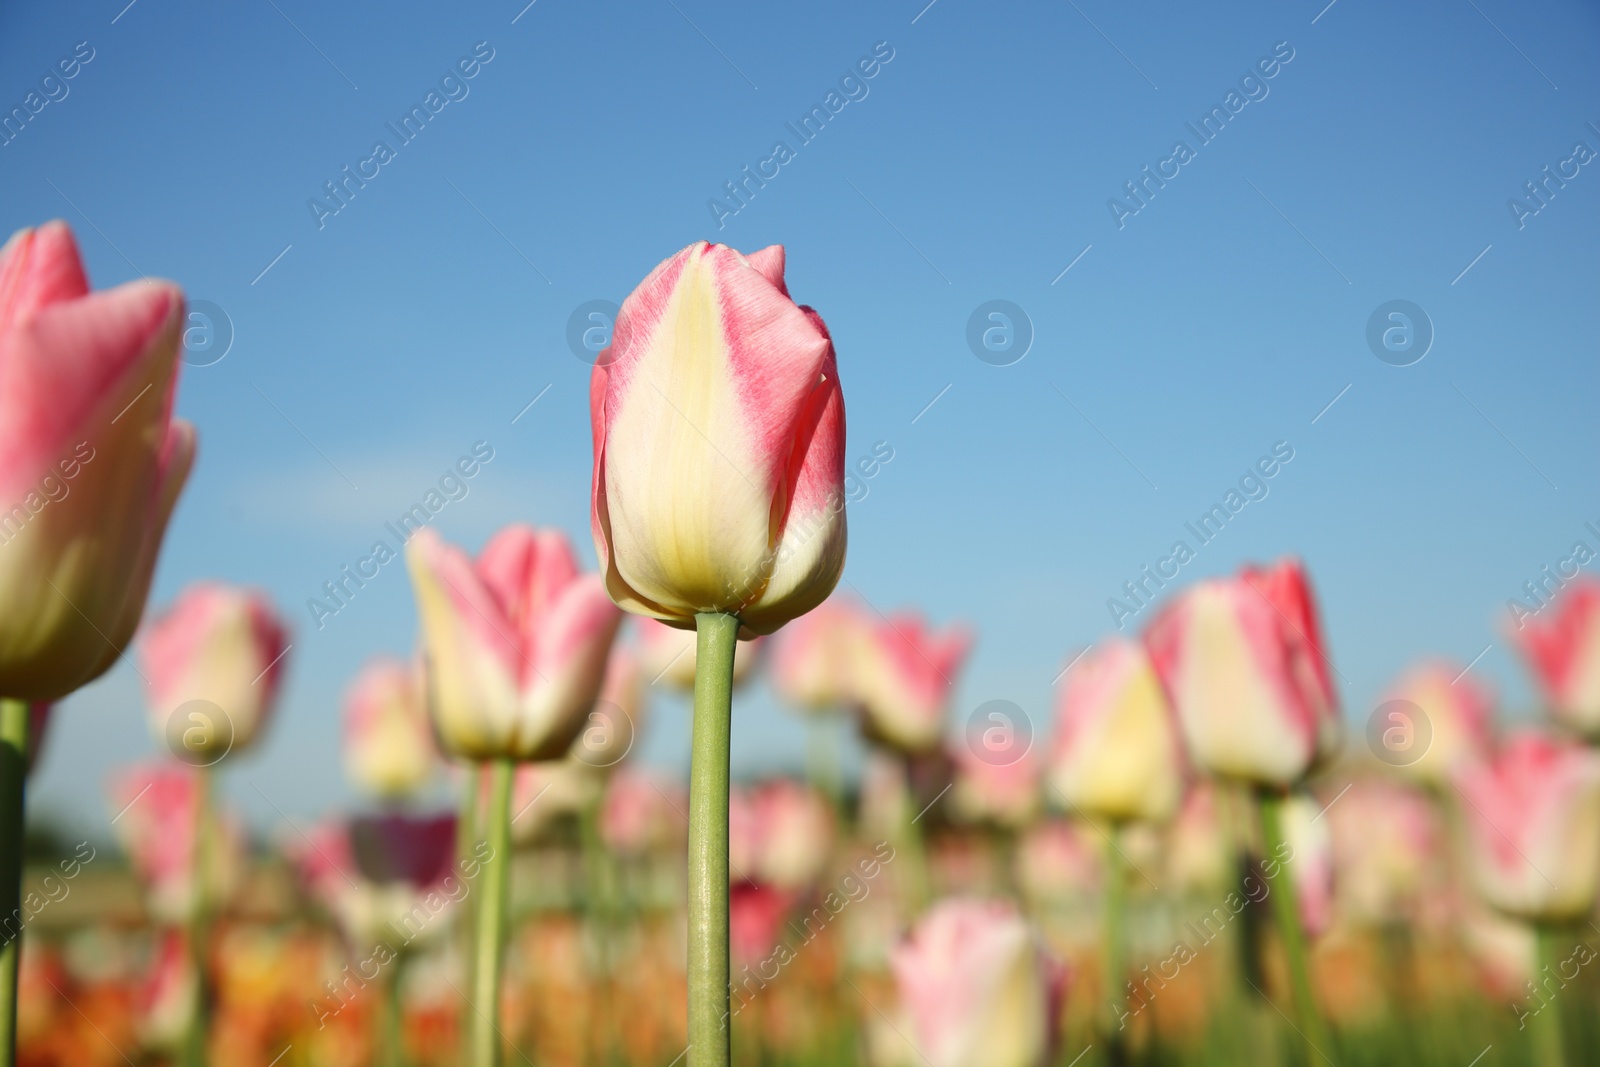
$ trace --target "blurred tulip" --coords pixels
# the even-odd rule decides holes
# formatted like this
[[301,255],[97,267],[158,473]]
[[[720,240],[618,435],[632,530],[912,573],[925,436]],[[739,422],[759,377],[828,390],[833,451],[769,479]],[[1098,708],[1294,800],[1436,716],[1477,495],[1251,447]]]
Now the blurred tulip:
[[960,743],[951,749],[957,773],[950,794],[952,806],[959,819],[970,823],[985,822],[1008,828],[1018,828],[1032,821],[1042,809],[1043,765],[1029,752],[1001,762],[996,762]]
[[592,528],[608,592],[625,609],[692,629],[697,612],[737,614],[746,633],[767,634],[826,600],[842,572],[846,542],[843,486],[844,408],[832,343],[819,314],[791,300],[784,281],[785,249],[775,245],[746,257],[729,247],[697,242],[659,265],[622,304],[611,343],[595,363],[590,390],[593,437]]
[[138,625],[164,531],[194,457],[194,427],[172,417],[184,306],[183,292],[172,283],[141,280],[91,295],[71,230],[60,221],[16,233],[0,252],[0,455],[0,594],[8,608],[0,622],[0,695],[36,701],[61,697],[105,672],[121,653]]
[[1185,769],[1178,732],[1160,682],[1142,645],[1112,636],[1086,653],[1069,672],[1057,702],[1057,735],[1049,764],[1052,787],[1079,813],[1119,822],[1133,820],[1164,821],[1175,812],[1183,793]]
[[[1411,778],[1442,789],[1460,766],[1487,758],[1492,742],[1492,718],[1495,700],[1491,690],[1459,665],[1441,660],[1431,660],[1415,665],[1389,688],[1384,701],[1401,700],[1417,706],[1426,718],[1426,749],[1412,760],[1403,749],[1396,749],[1396,766]],[[1394,721],[1397,741],[1403,744],[1420,742],[1417,723]]]
[[904,1057],[905,1064],[924,1063],[930,1067],[1042,1067],[1049,1059],[1060,993],[1059,973],[1028,924],[1007,903],[952,899],[936,904],[892,953],[891,966],[898,990],[902,1020],[901,1031],[914,1047]]
[[[693,690],[697,658],[697,636],[695,632],[678,629],[650,618],[641,618],[638,625],[641,671],[648,685],[663,683],[687,693]],[[735,649],[733,679],[736,686],[747,680],[758,664],[764,639],[739,641]]]
[[599,698],[569,752],[570,759],[597,769],[612,769],[629,754],[646,725],[649,706],[648,686],[638,652],[634,646],[615,646],[610,653]]
[[729,933],[732,962],[735,967],[757,965],[769,955],[778,943],[781,929],[796,899],[795,893],[769,885],[744,882],[731,886],[729,893]]
[[856,695],[861,705],[863,730],[870,739],[905,753],[922,753],[937,749],[943,736],[948,705],[955,682],[972,644],[972,636],[958,625],[935,634],[920,615],[904,611],[867,628],[865,639],[860,643],[853,670]]
[[1192,784],[1186,793],[1177,814],[1167,826],[1167,843],[1164,858],[1169,880],[1179,891],[1208,892],[1223,886],[1237,875],[1233,838],[1225,821],[1224,806],[1229,798],[1224,796],[1219,786],[1207,780],[1201,780]]
[[603,683],[607,655],[622,616],[607,598],[598,575],[581,573],[570,545],[560,532],[511,524],[490,539],[475,563],[430,528],[419,531],[407,544],[406,554],[421,617],[431,711],[441,741],[448,752],[470,759],[548,760],[562,756],[580,731]]
[[415,666],[393,657],[381,656],[372,658],[357,675],[345,694],[344,749],[346,773],[362,788],[384,799],[403,798],[427,784],[438,762],[421,679]]
[[387,815],[326,822],[311,829],[302,840],[290,843],[291,852],[309,893],[329,910],[356,956],[365,957],[381,944],[396,954],[411,946],[435,941],[448,924],[451,913],[470,890],[466,876],[454,868],[456,823],[454,815],[427,816]]
[[[590,801],[597,799],[604,783],[595,769],[571,758],[519,764],[514,775],[511,797],[511,833],[513,842],[520,844],[534,840],[562,819],[579,814]],[[489,803],[489,781],[480,775],[481,803]]]
[[179,1048],[191,1025],[197,1001],[197,978],[192,955],[186,942],[186,935],[181,931],[167,930],[157,936],[151,969],[139,993],[140,1038],[145,1047],[152,1050],[170,1052]]
[[1267,785],[1296,783],[1337,748],[1340,729],[1337,704],[1309,581],[1299,562],[1287,558],[1267,569],[1245,567],[1236,578],[1201,581],[1164,607],[1144,637],[1152,659],[1178,715],[1192,757],[1202,770]]
[[[147,685],[151,728],[159,741],[183,745],[179,757],[220,758],[229,751],[247,748],[255,741],[275,707],[288,652],[287,630],[263,593],[213,582],[190,584],[167,611],[147,625],[140,648]],[[172,732],[185,723],[192,723],[175,739]],[[184,708],[197,700],[210,705]]]
[[681,844],[687,825],[687,796],[681,784],[658,782],[646,772],[625,770],[610,778],[601,812],[601,835],[607,847],[622,853],[636,855],[657,849],[664,850]]
[[798,890],[812,885],[824,872],[832,851],[833,821],[830,806],[814,789],[787,779],[775,779],[748,790],[734,790],[730,796],[729,829],[729,864],[731,877],[786,890]]
[[1600,754],[1528,730],[1511,736],[1489,762],[1460,770],[1455,782],[1467,804],[1462,814],[1466,826],[1469,861],[1478,886],[1489,903],[1523,919],[1551,922],[1579,919],[1593,909],[1600,884]]
[[781,699],[791,706],[809,712],[833,711],[853,705],[858,697],[852,671],[859,647],[869,638],[870,624],[853,602],[835,596],[790,625],[778,639],[772,665],[772,683]]
[[1065,820],[1050,820],[1031,827],[1018,841],[1016,859],[1017,881],[1028,900],[1060,900],[1074,895],[1086,897],[1098,891],[1103,877],[1103,842],[1084,823]]
[[[181,764],[143,764],[128,768],[113,776],[108,788],[115,830],[136,874],[148,889],[148,907],[152,914],[166,923],[184,923],[192,917],[199,899],[195,878],[197,809],[204,772]],[[230,896],[241,881],[246,859],[246,843],[242,826],[234,817],[212,818],[211,879],[204,896],[211,908]]]
[[1281,814],[1283,835],[1293,853],[1285,863],[1293,881],[1302,929],[1310,938],[1317,938],[1328,931],[1334,920],[1334,866],[1333,843],[1329,824],[1323,816],[1324,805],[1312,796],[1293,793],[1283,806]]
[[1590,738],[1600,737],[1600,579],[1583,574],[1570,582],[1540,614],[1521,615],[1506,632],[1522,652],[1555,719]]
[[1421,896],[1433,890],[1434,873],[1442,863],[1442,825],[1429,793],[1416,788],[1379,779],[1356,780],[1346,795],[1327,809],[1336,867],[1340,909],[1359,921],[1382,923],[1417,918]]

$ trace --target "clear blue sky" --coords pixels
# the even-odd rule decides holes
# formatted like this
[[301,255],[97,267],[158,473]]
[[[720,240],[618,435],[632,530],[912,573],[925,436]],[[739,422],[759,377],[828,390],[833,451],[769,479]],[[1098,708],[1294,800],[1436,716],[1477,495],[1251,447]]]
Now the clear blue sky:
[[[437,520],[445,535],[476,549],[498,525],[519,519],[566,528],[589,559],[587,366],[567,348],[567,318],[586,300],[619,300],[656,262],[699,237],[750,249],[786,243],[792,293],[822,311],[837,341],[854,459],[885,440],[895,453],[850,511],[849,583],[882,610],[909,604],[975,624],[981,636],[955,708],[1006,697],[1045,723],[1051,682],[1069,655],[1113,626],[1106,603],[1281,440],[1295,456],[1181,572],[1184,581],[1292,550],[1306,557],[1318,582],[1348,715],[1362,720],[1387,678],[1423,652],[1471,660],[1521,709],[1531,697],[1497,625],[1507,600],[1600,518],[1594,450],[1600,164],[1586,165],[1520,226],[1506,202],[1584,143],[1600,150],[1600,15],[1571,1],[1534,14],[1501,0],[1395,7],[1362,0],[1212,7],[1084,1],[1000,6],[953,0],[766,6],[695,0],[398,3],[378,9],[283,0],[109,2],[8,6],[0,18],[0,106],[14,108],[82,41],[94,54],[0,152],[6,230],[64,216],[77,230],[96,285],[161,274],[225,310],[236,336],[224,360],[184,371],[178,407],[201,428],[201,458],[168,538],[153,601],[202,576],[263,585],[297,627],[284,707],[259,750],[229,761],[226,789],[262,827],[352,801],[338,772],[338,699],[348,675],[371,652],[408,650],[416,624],[407,578],[393,565],[318,632],[305,603],[479,440],[496,456]],[[104,772],[156,745],[147,735],[137,675],[125,665],[67,702],[35,790],[35,806],[104,829]],[[802,732],[760,686],[741,699],[734,752],[740,770],[798,763]],[[1394,298],[1423,307],[1436,334],[1426,358],[1405,368],[1379,361],[1365,340],[1369,315]],[[967,319],[989,299],[1021,306],[1036,336],[1021,362],[992,367],[968,349]],[[387,131],[482,41],[483,62],[409,145]],[[321,229],[308,201],[382,139],[396,152]],[[707,202],[782,139],[794,154],[721,229]],[[875,49],[888,55],[809,144],[788,130]],[[683,705],[666,699],[643,749],[668,765],[686,755]],[[1177,174],[1120,227],[1108,202],[1147,166]],[[1234,89],[1244,103],[1209,144],[1188,130]],[[1275,49],[1294,58],[1238,88]],[[1182,138],[1194,158],[1165,164]]]

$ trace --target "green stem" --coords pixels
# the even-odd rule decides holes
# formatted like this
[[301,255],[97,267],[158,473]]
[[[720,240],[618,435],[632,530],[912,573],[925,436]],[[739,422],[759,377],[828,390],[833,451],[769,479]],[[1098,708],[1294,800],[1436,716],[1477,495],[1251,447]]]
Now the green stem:
[[1326,1060],[1333,1050],[1330,1034],[1316,1003],[1310,977],[1306,940],[1300,920],[1296,888],[1287,864],[1294,859],[1280,860],[1286,842],[1282,830],[1282,810],[1287,800],[1285,792],[1264,788],[1258,791],[1258,807],[1275,923],[1286,958],[1299,1031],[1307,1046],[1305,1057],[1307,1064],[1317,1064]]
[[28,704],[24,701],[0,699],[0,939],[0,1033],[0,1067],[14,1067],[16,1060],[16,1008],[21,929],[21,884],[24,838],[24,786],[27,762],[29,715]]
[[[605,787],[602,779],[595,783],[580,812],[580,832],[587,886],[588,931],[592,941],[593,980],[599,995],[596,999],[599,1017],[597,1059],[602,1065],[617,1062],[618,1020],[613,1010],[614,1000],[611,984],[611,933],[617,923],[615,901],[615,867],[601,835],[600,819]],[[590,1025],[589,1032],[595,1035],[597,1027]]]
[[[457,872],[463,874],[476,862],[475,851],[482,829],[482,797],[487,769],[482,765],[468,763],[458,817],[456,844]],[[479,893],[472,892],[463,901],[457,933],[466,975],[476,975],[475,952]],[[465,1023],[459,1027],[460,1063],[471,1063],[473,1027]]]
[[900,795],[898,805],[900,819],[895,846],[899,871],[903,876],[902,884],[905,889],[905,907],[908,918],[914,919],[926,910],[932,898],[932,888],[925,843],[919,823],[922,814],[915,810],[915,796],[909,759],[901,755],[898,770]]
[[207,966],[207,947],[211,922],[212,855],[214,790],[213,775],[209,767],[198,767],[195,771],[195,804],[193,836],[192,872],[194,897],[188,923],[187,944],[194,981],[191,1008],[180,1057],[181,1067],[205,1067],[209,1000]]
[[1566,1067],[1566,1059],[1560,1003],[1561,987],[1551,989],[1542,982],[1546,973],[1556,974],[1562,958],[1561,927],[1541,923],[1536,929],[1538,969],[1534,981],[1544,993],[1537,1016],[1528,1022],[1534,1044],[1536,1064],[1540,1067]]
[[739,625],[738,617],[723,613],[697,614],[697,658],[692,729],[688,855],[688,1067],[728,1067],[731,1054],[729,1010],[728,812],[729,808],[731,716],[733,661]]
[[510,802],[514,763],[502,757],[488,763],[491,780],[491,792],[487,808],[480,821],[485,825],[487,842],[491,851],[482,871],[482,884],[475,929],[473,1012],[470,1025],[472,1067],[498,1067],[501,1049],[497,1020],[500,998],[500,984],[510,860]]
[[401,985],[405,958],[402,954],[396,957],[392,970],[385,978],[381,994],[381,1004],[377,1022],[377,1054],[374,1061],[381,1067],[404,1067],[404,1048],[402,1022]]
[[1104,1027],[1108,1048],[1107,1063],[1115,1065],[1128,1063],[1128,1036],[1124,1023],[1127,1006],[1126,983],[1128,948],[1127,897],[1128,879],[1127,863],[1121,847],[1122,825],[1114,825],[1110,828],[1106,856],[1105,923],[1104,961],[1108,1014]]

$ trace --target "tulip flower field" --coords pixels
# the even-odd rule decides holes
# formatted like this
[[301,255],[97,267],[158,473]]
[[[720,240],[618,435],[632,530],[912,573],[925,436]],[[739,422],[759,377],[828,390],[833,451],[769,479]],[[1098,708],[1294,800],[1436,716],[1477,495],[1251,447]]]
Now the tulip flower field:
[[750,9],[715,1],[331,5],[125,1],[0,13],[0,105],[0,174],[8,215],[0,272],[0,1067],[1570,1067],[1600,1063],[1600,557],[1590,464],[1596,259],[1594,11],[1471,0],[1462,10],[1244,4],[1234,10],[930,3]]

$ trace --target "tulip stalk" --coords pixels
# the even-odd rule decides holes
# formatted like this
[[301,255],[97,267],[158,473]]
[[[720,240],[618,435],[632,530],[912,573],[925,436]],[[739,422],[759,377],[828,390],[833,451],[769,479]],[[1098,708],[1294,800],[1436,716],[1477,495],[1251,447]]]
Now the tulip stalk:
[[1108,1049],[1107,1062],[1115,1067],[1128,1063],[1128,1045],[1124,1021],[1127,999],[1125,989],[1128,939],[1127,900],[1128,877],[1127,862],[1121,847],[1123,829],[1120,824],[1112,824],[1107,842],[1104,963],[1108,1011],[1104,1026]]
[[731,708],[734,654],[740,622],[736,615],[717,612],[697,613],[697,653],[692,732],[688,858],[688,1067],[728,1067],[731,1056],[729,1018],[729,819]]
[[[1331,1047],[1330,1035],[1316,1003],[1310,976],[1307,945],[1300,918],[1297,893],[1292,876],[1285,863],[1273,862],[1265,867],[1273,905],[1274,920],[1285,955],[1300,1035],[1308,1046],[1305,1058],[1308,1065],[1327,1059],[1327,1049]],[[1264,848],[1269,856],[1281,855],[1286,841],[1282,826],[1282,811],[1288,799],[1287,794],[1278,790],[1264,788],[1258,791],[1258,808]]]
[[507,757],[487,762],[491,790],[486,810],[481,812],[479,822],[491,851],[489,859],[484,865],[482,889],[477,909],[473,958],[473,1017],[471,1021],[471,1067],[498,1067],[501,1049],[497,1019],[499,1010],[501,969],[509,880],[510,850],[510,807],[514,765]]
[[[1541,1001],[1536,1019],[1530,1024],[1534,1045],[1534,1061],[1537,1067],[1564,1067],[1568,1062],[1566,1057],[1562,1018],[1559,1005],[1560,995],[1559,991]],[[1561,938],[1562,930],[1556,925],[1541,923],[1536,927],[1538,976],[1556,972],[1562,959],[1564,944]]]
[[194,981],[191,1007],[180,1060],[183,1067],[204,1067],[206,1056],[207,1016],[209,1004],[207,974],[207,947],[211,916],[212,853],[214,788],[213,775],[209,767],[201,767],[196,770],[192,865],[194,884],[194,897],[190,914],[186,939]]
[[9,929],[0,945],[0,1067],[14,1067],[16,1060],[15,1036],[21,929],[11,926],[11,920],[20,915],[24,836],[24,788],[28,751],[29,709],[26,701],[0,699],[0,917]]

